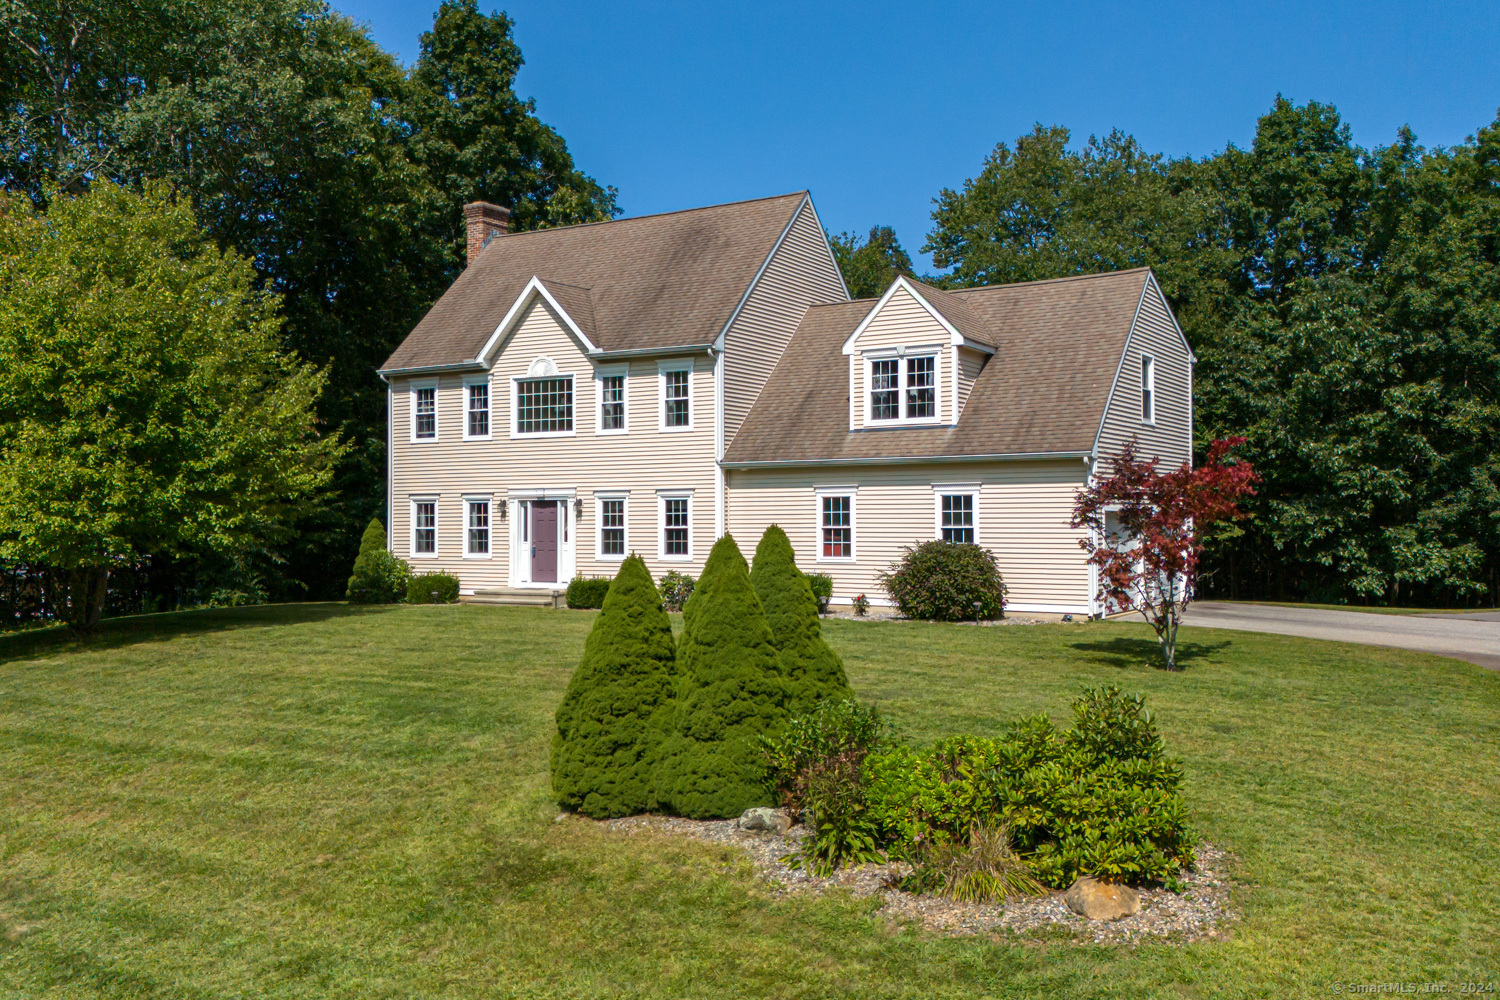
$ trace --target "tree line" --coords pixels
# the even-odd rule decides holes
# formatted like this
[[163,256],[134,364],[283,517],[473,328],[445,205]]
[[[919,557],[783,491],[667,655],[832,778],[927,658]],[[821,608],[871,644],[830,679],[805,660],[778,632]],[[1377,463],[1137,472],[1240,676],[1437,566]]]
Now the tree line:
[[[1333,106],[1278,99],[1258,123],[1253,143],[1199,159],[1149,153],[1132,137],[1117,131],[1074,147],[1066,128],[1039,126],[1011,144],[997,144],[977,175],[937,196],[925,250],[946,273],[926,279],[953,288],[1152,266],[1198,358],[1195,380],[1197,452],[1215,438],[1246,437],[1241,452],[1264,478],[1243,522],[1214,540],[1204,565],[1204,595],[1412,605],[1500,603],[1500,222],[1500,118],[1453,148],[1424,148],[1407,128],[1388,146],[1360,148]],[[841,233],[833,242],[855,295],[876,295],[896,273],[911,273],[911,261],[888,227],[875,227],[866,238]]]
[[[1500,421],[1500,119],[1453,148],[1424,149],[1406,129],[1387,147],[1360,148],[1332,106],[1276,100],[1249,145],[1198,158],[1154,155],[1120,131],[1076,145],[1064,127],[1042,127],[994,149],[974,177],[937,195],[926,250],[943,273],[927,280],[958,287],[1153,266],[1195,351],[1199,443],[1237,435],[1264,482],[1242,520],[1206,556],[1205,591],[1229,596],[1402,603],[1495,603],[1500,596],[1500,461],[1492,447]],[[577,169],[563,140],[513,88],[523,58],[505,13],[482,13],[475,0],[445,0],[409,69],[321,0],[0,0],[0,187],[44,216],[57,200],[113,184],[182,206],[216,249],[248,260],[256,289],[274,299],[279,355],[257,341],[264,362],[317,373],[314,437],[328,440],[318,504],[295,506],[297,531],[191,536],[154,556],[121,560],[110,585],[116,610],[177,606],[217,593],[272,599],[339,596],[363,526],[384,513],[385,395],[373,371],[463,268],[462,204],[477,199],[509,205],[520,229],[602,220],[618,215],[616,192]],[[852,292],[870,296],[913,264],[888,226],[831,237]],[[0,586],[17,604],[35,589],[36,567],[12,565]],[[0,426],[15,426],[26,394],[18,382]]]

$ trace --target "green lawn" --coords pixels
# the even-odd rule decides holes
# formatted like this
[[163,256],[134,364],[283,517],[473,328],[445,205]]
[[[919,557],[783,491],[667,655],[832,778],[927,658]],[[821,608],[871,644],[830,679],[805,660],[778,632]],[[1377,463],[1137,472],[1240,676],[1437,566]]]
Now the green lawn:
[[552,715],[591,621],[590,613],[460,606],[371,609],[313,605],[193,613],[111,622],[103,636],[80,647],[51,632],[0,638],[0,995],[29,997],[684,997],[1329,996],[1332,983],[1496,981],[1500,952],[1500,673],[1423,654],[1235,632],[1184,630],[1186,672],[1153,670],[1144,626],[1110,623],[999,628],[831,621],[825,627],[861,697],[878,701],[916,741],[959,731],[993,733],[1015,716],[1045,710],[1062,720],[1079,685],[1112,681],[1147,695],[1171,749],[1184,758],[1198,829],[1238,855],[1236,899],[1244,917],[1227,939],[1186,946],[1097,947],[929,937],[871,917],[871,903],[845,898],[775,900],[761,891],[735,852],[702,844],[615,837],[582,820],[555,824],[546,775]]

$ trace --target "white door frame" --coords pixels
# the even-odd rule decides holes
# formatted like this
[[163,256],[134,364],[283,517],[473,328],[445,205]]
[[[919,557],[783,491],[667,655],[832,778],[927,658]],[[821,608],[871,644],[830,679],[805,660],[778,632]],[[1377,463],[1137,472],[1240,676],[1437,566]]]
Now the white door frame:
[[[577,491],[571,488],[536,488],[512,489],[507,491],[510,563],[509,569],[510,585],[517,588],[562,589],[577,575],[578,528],[575,502]],[[523,528],[529,523],[529,510],[523,511],[523,506],[534,500],[560,502],[559,519],[557,582],[531,582],[530,542],[522,539]]]

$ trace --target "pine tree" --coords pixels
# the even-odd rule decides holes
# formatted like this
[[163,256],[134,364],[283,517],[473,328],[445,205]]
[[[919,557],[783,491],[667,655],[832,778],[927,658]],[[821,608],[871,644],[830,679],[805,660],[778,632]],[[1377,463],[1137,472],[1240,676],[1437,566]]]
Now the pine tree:
[[673,734],[665,747],[656,775],[659,803],[665,809],[693,818],[735,817],[746,808],[768,801],[758,736],[777,732],[786,721],[789,693],[779,670],[779,659],[766,618],[749,576],[747,564],[732,537],[726,534],[715,544],[697,586],[685,609],[685,628],[678,650],[679,684]]
[[650,767],[670,724],[673,701],[675,654],[671,625],[643,559],[634,554],[625,560],[611,585],[585,645],[584,653],[556,714],[557,729],[551,755],[552,784],[560,806],[597,818],[626,815],[646,811],[652,804]]
[[821,637],[817,601],[805,576],[795,564],[795,553],[785,532],[774,523],[766,530],[756,550],[750,579],[765,611],[775,645],[780,653],[782,674],[792,697],[791,709],[796,715],[811,711],[822,699],[849,699],[852,695],[841,660]]
[[393,603],[404,598],[409,571],[404,563],[388,551],[386,534],[379,518],[374,518],[369,522],[362,537],[359,552],[346,588],[346,599],[355,604]]

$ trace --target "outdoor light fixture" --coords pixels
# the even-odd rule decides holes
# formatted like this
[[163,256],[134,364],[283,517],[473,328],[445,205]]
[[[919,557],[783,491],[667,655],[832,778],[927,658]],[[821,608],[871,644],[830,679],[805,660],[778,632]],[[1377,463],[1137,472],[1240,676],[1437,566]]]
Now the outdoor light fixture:
[[496,506],[496,511],[499,521],[503,523],[507,521],[508,517],[508,508],[509,504],[507,500],[503,500]]
[[575,497],[574,506],[576,520],[581,521],[584,509],[584,500],[580,497]]
[[976,600],[972,602],[975,615],[975,625],[979,624],[979,613],[982,606],[982,601]]

